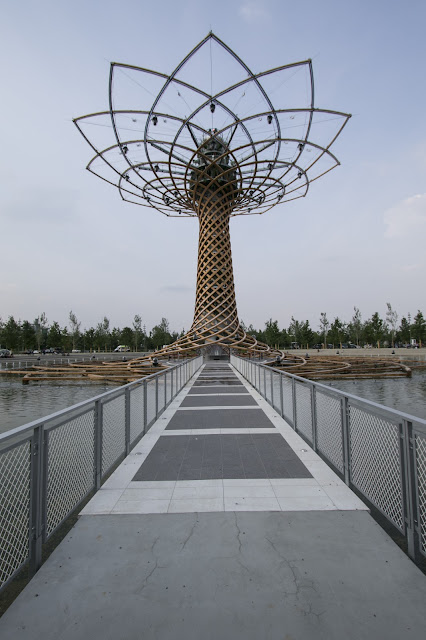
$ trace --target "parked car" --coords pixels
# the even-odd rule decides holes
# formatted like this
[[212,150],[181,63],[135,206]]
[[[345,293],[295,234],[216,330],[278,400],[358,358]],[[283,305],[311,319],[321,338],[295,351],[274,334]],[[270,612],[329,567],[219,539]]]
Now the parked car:
[[73,349],[71,353],[81,353],[81,350],[79,349]]
[[9,358],[13,357],[13,352],[7,349],[0,349],[0,358]]
[[129,347],[126,345],[118,345],[114,350],[114,352],[130,352],[130,347]]

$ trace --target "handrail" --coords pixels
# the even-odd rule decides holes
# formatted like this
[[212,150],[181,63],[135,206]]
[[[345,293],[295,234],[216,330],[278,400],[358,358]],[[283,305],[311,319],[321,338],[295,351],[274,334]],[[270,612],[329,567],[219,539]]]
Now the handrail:
[[231,363],[300,436],[307,442],[336,473],[369,504],[379,511],[406,539],[408,553],[413,560],[426,555],[426,420],[376,403],[311,380],[231,354]]
[[32,576],[41,565],[42,546],[81,503],[99,489],[104,480],[145,434],[187,382],[203,364],[203,356],[198,356],[112,390],[16,428],[0,435],[0,567],[0,592],[25,564],[29,563],[29,572]]

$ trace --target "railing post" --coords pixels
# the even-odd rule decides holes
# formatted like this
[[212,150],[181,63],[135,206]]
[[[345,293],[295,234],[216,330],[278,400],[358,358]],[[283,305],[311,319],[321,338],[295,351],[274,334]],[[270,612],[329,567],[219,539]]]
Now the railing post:
[[350,448],[349,425],[349,408],[348,397],[341,398],[341,409],[342,431],[343,457],[344,479],[346,484],[349,486],[351,477],[350,468]]
[[125,392],[125,456],[129,455],[130,451],[130,413],[131,407],[130,402],[130,389],[126,387]]
[[144,400],[143,404],[144,408],[143,423],[143,434],[147,433],[146,432],[147,424],[147,384],[146,380],[144,381],[143,382],[143,387],[144,391],[143,394]]
[[292,395],[293,415],[293,427],[296,432],[297,432],[297,418],[296,397],[296,383],[294,378],[292,378]]
[[101,487],[102,465],[102,436],[103,428],[102,430],[103,416],[103,407],[102,402],[98,400],[99,401],[95,401],[94,426],[95,431],[94,435],[95,445],[94,468],[94,477],[95,489],[96,491]]
[[171,401],[174,397],[174,392],[173,394],[174,388],[174,371],[172,368],[171,373]]
[[404,518],[406,527],[407,547],[408,554],[414,561],[416,558],[416,550],[418,546],[418,534],[417,505],[415,487],[415,458],[413,434],[413,427],[411,422],[405,420],[399,425],[400,435],[400,450],[403,492]]
[[273,373],[271,369],[270,374],[270,378],[271,396],[271,406],[274,407],[274,397],[273,380]]
[[43,480],[44,458],[44,424],[35,427],[31,442],[30,492],[30,506],[29,529],[30,544],[29,545],[29,573],[31,578],[35,574],[42,564],[43,519],[43,488],[44,484]]
[[167,405],[167,390],[168,374],[167,370],[164,374],[164,407],[168,406]]
[[158,416],[158,376],[156,376],[155,379],[155,418],[159,417]]
[[311,385],[311,408],[312,430],[312,447],[315,452],[317,451],[317,422],[316,399],[316,389],[314,385]]

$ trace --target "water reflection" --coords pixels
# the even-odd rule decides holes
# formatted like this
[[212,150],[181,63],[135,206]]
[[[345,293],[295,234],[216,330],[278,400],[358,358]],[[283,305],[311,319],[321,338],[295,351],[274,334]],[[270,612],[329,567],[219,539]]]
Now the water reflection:
[[[421,418],[426,419],[426,370],[414,370],[411,378],[382,379],[362,380],[333,380],[331,383],[332,386],[343,391]],[[320,381],[323,383],[329,385],[329,381]]]
[[67,381],[51,383],[32,383],[28,385],[23,385],[20,376],[0,375],[0,433],[17,427],[113,389],[117,386],[111,383],[100,383],[85,381]]

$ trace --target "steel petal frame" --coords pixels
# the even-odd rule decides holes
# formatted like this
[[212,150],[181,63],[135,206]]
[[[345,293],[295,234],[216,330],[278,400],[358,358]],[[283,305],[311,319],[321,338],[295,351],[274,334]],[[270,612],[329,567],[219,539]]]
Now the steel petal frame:
[[[262,214],[278,204],[306,196],[311,183],[341,164],[330,149],[351,116],[342,112],[314,107],[314,79],[311,59],[289,64],[256,74],[223,42],[211,31],[177,66],[171,75],[127,64],[111,63],[109,85],[109,110],[77,117],[73,122],[96,154],[87,165],[88,170],[117,188],[123,201],[154,208],[168,217],[198,217],[200,226],[195,314],[192,326],[186,335],[159,353],[163,355],[192,352],[201,348],[220,346],[226,349],[236,349],[243,353],[272,353],[268,346],[259,343],[245,332],[239,323],[235,298],[229,223],[231,216]],[[215,93],[209,93],[179,77],[185,66],[205,47],[215,43],[241,71],[242,79]],[[149,109],[119,109],[114,107],[116,73],[135,74],[142,79],[165,81]],[[301,71],[306,75],[307,93],[306,106],[275,108],[262,83],[277,77],[283,83]],[[100,149],[86,132],[87,125],[102,125],[108,116],[111,124],[110,145]],[[314,130],[318,115],[325,117],[323,122],[335,120],[337,125],[326,144],[318,144]],[[166,99],[174,101],[173,90],[183,102],[188,113],[182,115],[165,112],[162,107]],[[247,93],[258,100],[240,118],[235,107],[243,101]],[[299,136],[285,136],[285,129],[299,129]],[[226,101],[240,95],[233,109]],[[224,120],[218,128],[214,126],[214,118]],[[131,77],[143,90],[144,85]]]

